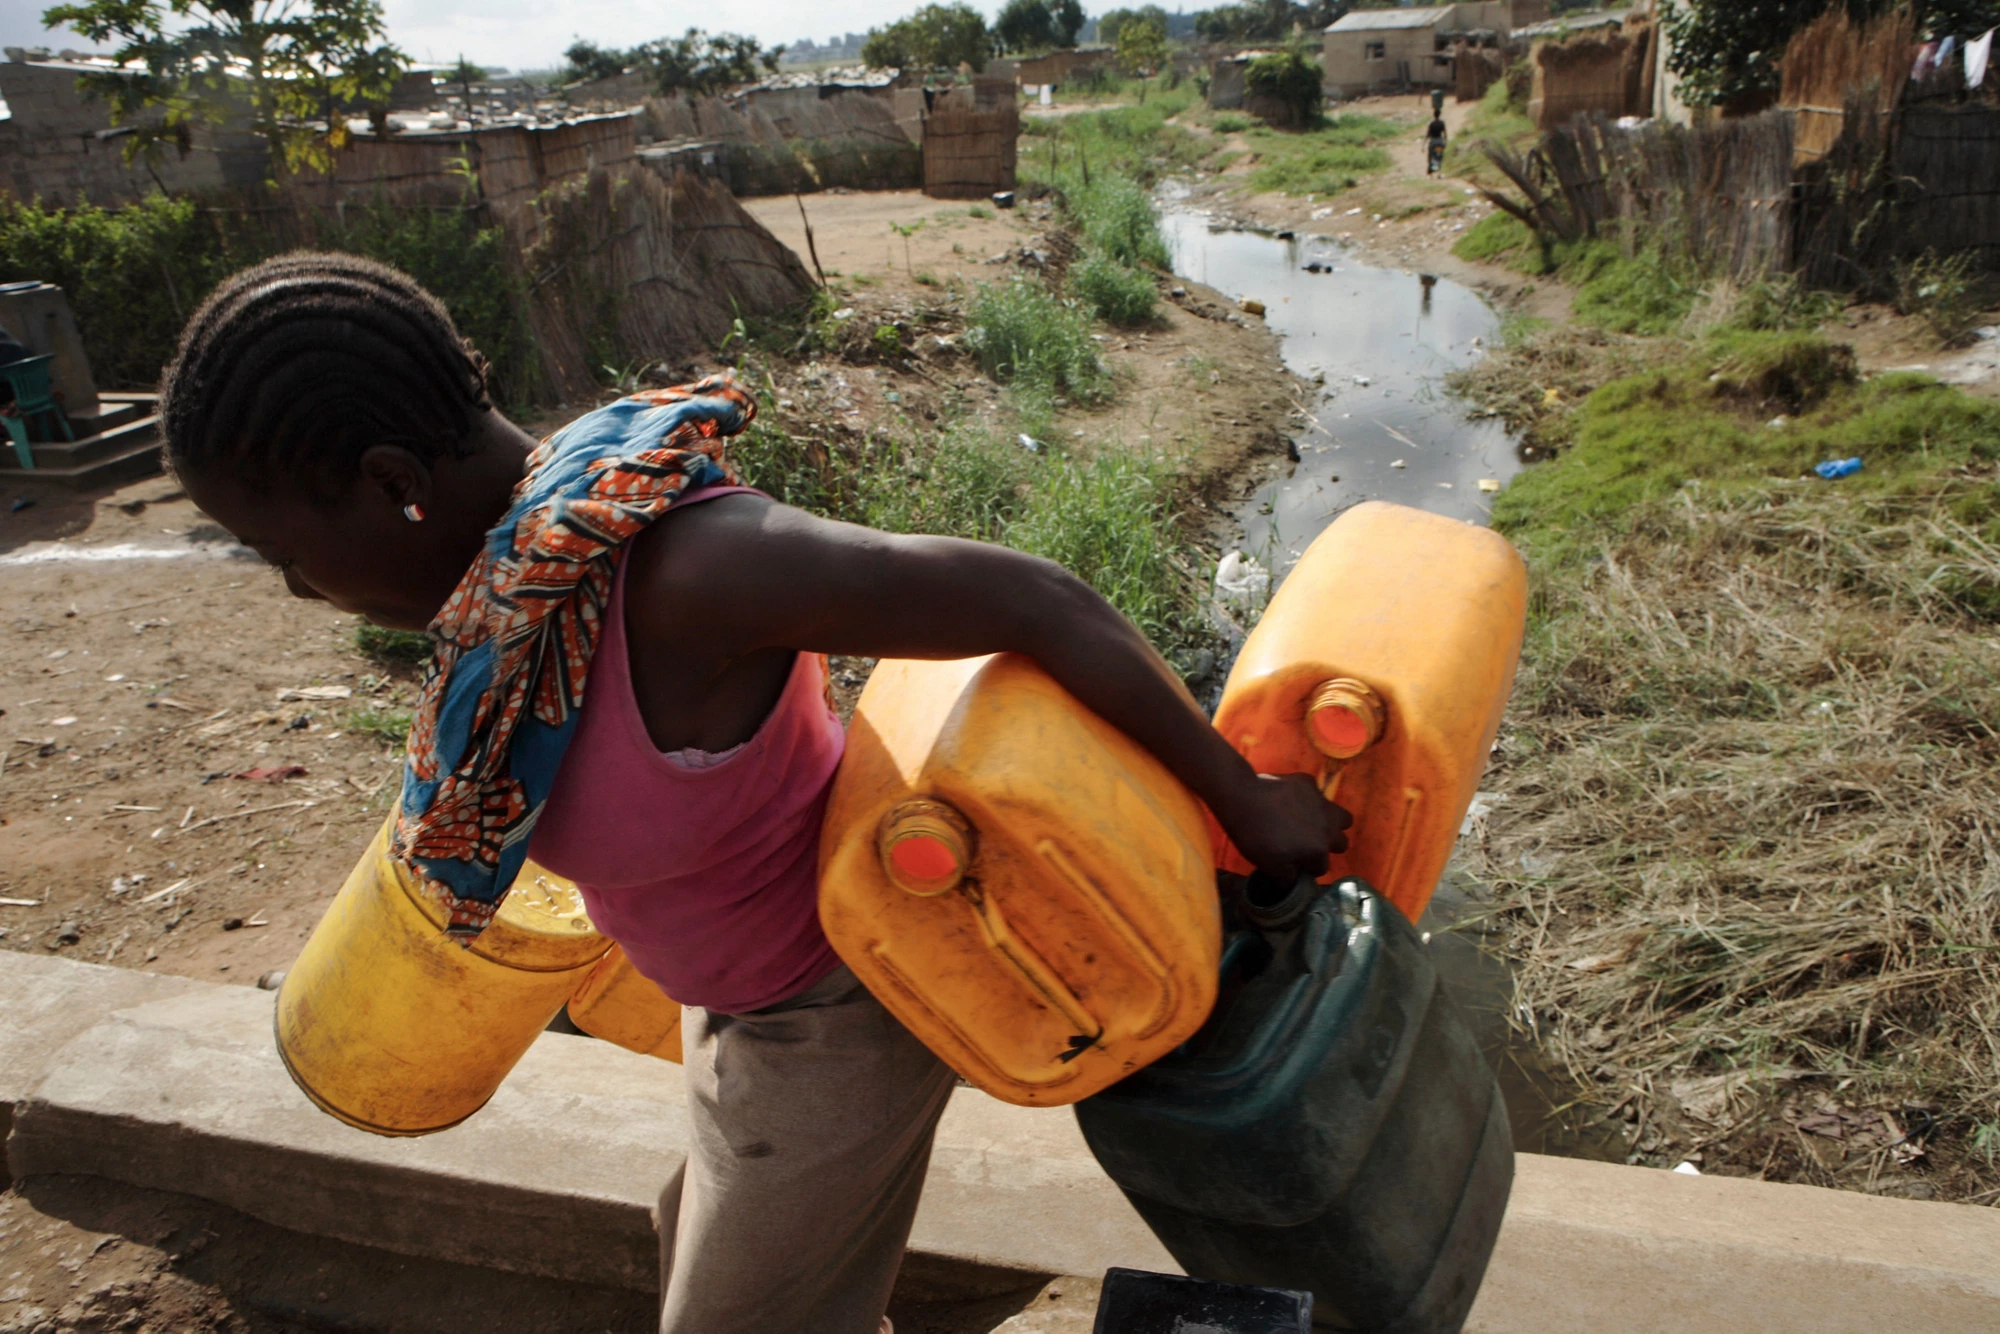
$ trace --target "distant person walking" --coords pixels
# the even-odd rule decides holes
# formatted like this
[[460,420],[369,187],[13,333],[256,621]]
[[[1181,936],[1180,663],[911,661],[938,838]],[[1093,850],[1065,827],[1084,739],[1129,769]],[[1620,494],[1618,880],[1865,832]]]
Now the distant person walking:
[[1431,120],[1426,132],[1427,158],[1427,175],[1438,175],[1443,169],[1447,132],[1446,125],[1440,113]]

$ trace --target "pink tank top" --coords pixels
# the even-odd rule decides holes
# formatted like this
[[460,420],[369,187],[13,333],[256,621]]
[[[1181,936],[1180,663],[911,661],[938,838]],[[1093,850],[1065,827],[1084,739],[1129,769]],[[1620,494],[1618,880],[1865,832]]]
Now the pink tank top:
[[[577,884],[597,929],[621,944],[637,969],[681,1002],[729,1013],[749,1012],[788,998],[825,976],[840,962],[822,933],[817,912],[817,861],[821,822],[831,782],[844,750],[845,733],[828,704],[824,659],[798,652],[780,698],[753,738],[728,752],[663,754],[651,743],[634,695],[625,628],[625,566],[621,558],[578,724],[531,839],[531,858]],[[717,488],[680,503],[691,504],[749,488]]]

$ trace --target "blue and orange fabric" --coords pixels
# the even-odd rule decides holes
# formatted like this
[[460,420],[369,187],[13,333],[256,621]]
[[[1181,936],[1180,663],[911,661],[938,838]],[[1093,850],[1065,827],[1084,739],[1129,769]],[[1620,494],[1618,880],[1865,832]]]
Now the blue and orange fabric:
[[722,458],[723,440],[742,431],[755,416],[755,399],[730,376],[716,376],[685,387],[640,393],[589,413],[554,434],[531,454],[510,508],[429,628],[435,647],[411,730],[392,850],[446,911],[449,933],[468,941],[488,925],[526,857],[529,838],[575,728],[621,547],[689,493],[736,480]]

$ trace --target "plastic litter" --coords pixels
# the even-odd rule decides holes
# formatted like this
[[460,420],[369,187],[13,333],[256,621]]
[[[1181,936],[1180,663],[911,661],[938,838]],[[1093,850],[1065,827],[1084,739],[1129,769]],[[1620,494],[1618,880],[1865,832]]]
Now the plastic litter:
[[1391,462],[1389,466],[1393,469],[1403,469],[1407,466],[1404,460],[1399,459]]
[[1484,493],[1498,493],[1502,488],[1502,484],[1498,479],[1488,478],[1482,478],[1477,481],[1478,490]]
[[1353,380],[1356,385],[1362,387],[1368,387],[1372,382],[1369,376],[1361,374],[1357,374],[1353,376]]
[[1842,460],[1828,460],[1815,465],[1813,470],[1821,479],[1834,480],[1855,474],[1863,469],[1863,461],[1858,456]]
[[1311,1293],[1238,1285],[1113,1267],[1106,1272],[1094,1325],[1095,1334],[1260,1334],[1309,1334],[1313,1299]]
[[1682,1161],[1671,1170],[1675,1174],[1701,1176],[1701,1171],[1696,1165],[1688,1161]]
[[1254,557],[1246,556],[1239,550],[1230,550],[1218,563],[1215,578],[1216,598],[1226,603],[1247,607],[1261,602],[1270,589],[1270,574]]
[[1027,433],[1020,433],[1017,438],[1021,446],[1032,452],[1039,453],[1043,447],[1041,442]]
[[1261,317],[1267,312],[1264,303],[1253,298],[1244,298],[1239,301],[1239,306],[1242,311],[1251,315]]

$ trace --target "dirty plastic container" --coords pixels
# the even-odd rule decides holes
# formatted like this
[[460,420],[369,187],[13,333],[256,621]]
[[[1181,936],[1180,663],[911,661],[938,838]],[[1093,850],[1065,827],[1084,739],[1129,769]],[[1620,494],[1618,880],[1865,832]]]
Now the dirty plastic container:
[[681,1006],[633,966],[622,947],[614,944],[587,974],[567,1003],[570,1019],[582,1032],[641,1054],[656,1056],[677,1063],[682,1062]]
[[312,933],[279,990],[275,1019],[277,1046],[292,1077],[317,1106],[351,1125],[383,1135],[420,1135],[453,1126],[479,1109],[612,945],[593,928],[574,885],[527,862],[492,923],[467,949],[445,936],[442,911],[418,893],[410,872],[389,855],[386,823]]
[[1199,804],[1151,755],[1082,706],[1033,662],[1016,654],[964,660],[880,662],[857,706],[825,821],[821,855],[820,919],[837,953],[895,1016],[966,1080],[1005,1102],[1054,1106],[1086,1097],[1178,1046],[1200,1026],[1214,1000],[1221,914],[1212,877],[1213,851]]
[[[1286,578],[1236,660],[1217,709],[1215,726],[1262,774],[1310,773],[1355,816],[1348,853],[1335,857],[1330,877],[1356,876],[1375,886],[1413,921],[1420,915],[1441,874],[1487,761],[1511,688],[1523,634],[1527,591],[1525,566],[1508,541],[1488,529],[1393,504],[1369,501],[1345,512],[1314,541]],[[1231,847],[1222,861],[1227,870],[1247,874],[1251,866]]]
[[1346,879],[1327,889],[1307,881],[1274,895],[1263,877],[1253,877],[1231,916],[1267,924],[1231,933],[1222,964],[1222,995],[1208,1023],[1185,1047],[1075,1108],[1091,1151],[1188,1274],[1229,1283],[1312,1291],[1315,1324],[1393,1334],[1458,1330],[1472,1304],[1501,1224],[1514,1170],[1511,1139],[1502,1095],[1462,1017],[1439,983],[1426,945],[1409,922],[1362,882]]

